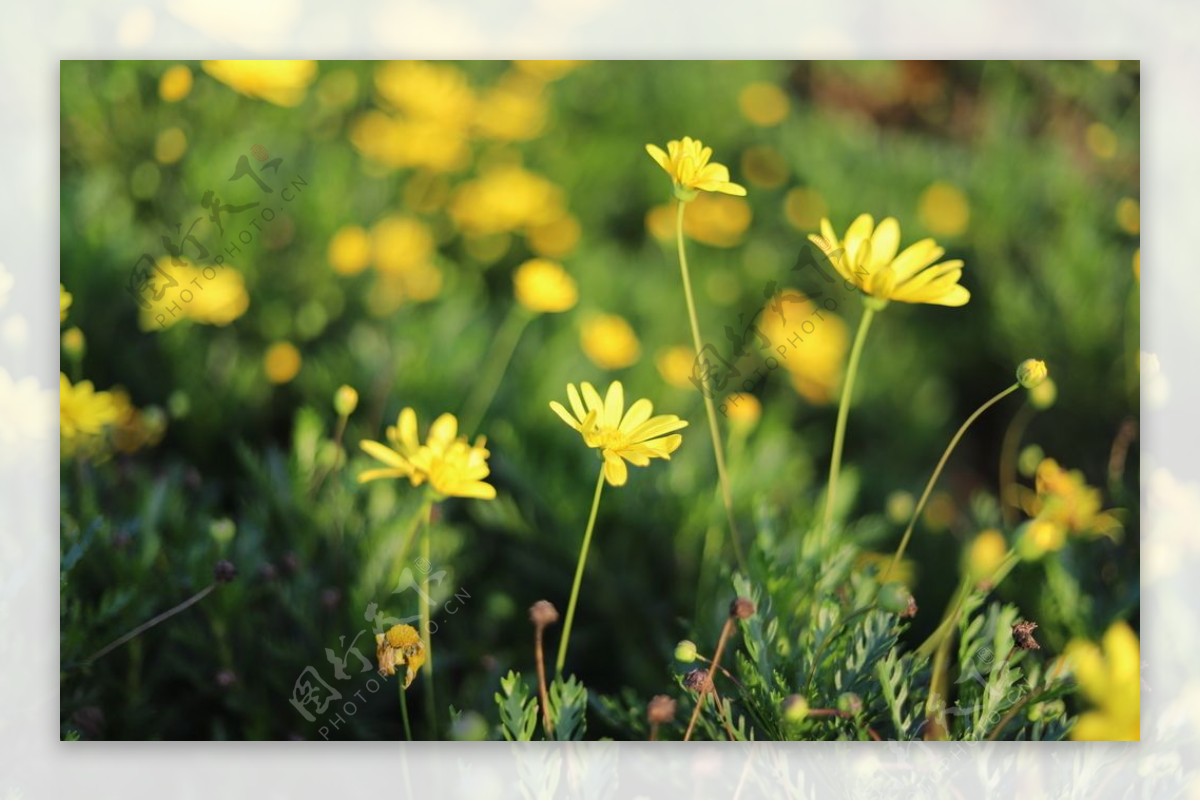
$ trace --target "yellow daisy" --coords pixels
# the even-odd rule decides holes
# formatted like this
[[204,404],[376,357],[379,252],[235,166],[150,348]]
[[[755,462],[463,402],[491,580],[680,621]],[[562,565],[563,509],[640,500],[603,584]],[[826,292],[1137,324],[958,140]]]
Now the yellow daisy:
[[828,219],[823,218],[820,224],[821,234],[808,236],[828,257],[842,277],[876,300],[955,306],[965,305],[970,299],[970,292],[958,283],[962,273],[963,262],[957,259],[938,262],[945,252],[933,239],[927,238],[899,251],[900,227],[895,218],[886,218],[876,226],[872,215],[862,214],[850,225],[842,239],[838,239]]
[[386,466],[361,472],[358,477],[359,484],[385,478],[408,478],[415,488],[427,482],[437,494],[443,497],[462,497],[492,499],[496,497],[495,488],[483,480],[490,472],[487,462],[490,453],[485,446],[485,439],[481,436],[472,446],[464,437],[457,437],[457,418],[449,412],[438,417],[431,426],[424,444],[419,441],[416,415],[414,409],[406,408],[398,415],[397,425],[387,428],[386,437],[391,446],[371,440],[360,441],[361,449]]
[[682,200],[691,200],[698,191],[720,192],[726,194],[742,196],[747,195],[744,186],[731,182],[728,168],[722,164],[710,161],[713,149],[703,146],[701,141],[684,136],[682,140],[673,140],[668,143],[666,152],[654,144],[646,144],[647,153],[672,177],[677,196]]
[[681,445],[682,435],[672,433],[689,425],[674,414],[652,416],[653,408],[651,401],[641,398],[625,409],[623,386],[620,381],[613,381],[603,399],[589,382],[581,382],[582,395],[572,383],[567,388],[571,413],[557,401],[550,402],[551,409],[566,423],[581,434],[587,446],[601,451],[606,481],[613,486],[623,486],[627,479],[626,461],[636,466],[647,466],[652,458],[667,459]]

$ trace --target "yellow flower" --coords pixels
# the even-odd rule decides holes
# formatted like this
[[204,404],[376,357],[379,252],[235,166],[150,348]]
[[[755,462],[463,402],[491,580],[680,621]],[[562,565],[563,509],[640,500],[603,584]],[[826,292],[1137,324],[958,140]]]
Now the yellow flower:
[[623,387],[619,380],[610,384],[603,401],[591,383],[581,382],[582,396],[573,383],[567,389],[571,413],[557,401],[550,402],[550,408],[573,429],[580,433],[588,447],[598,449],[603,457],[605,479],[610,486],[623,486],[627,479],[626,461],[636,466],[646,467],[652,458],[667,459],[682,444],[682,435],[672,433],[685,427],[689,424],[675,415],[652,415],[653,405],[648,399],[638,399],[625,411]]
[[1049,521],[1070,535],[1090,535],[1115,537],[1121,526],[1113,511],[1102,511],[1102,495],[1100,490],[1089,486],[1080,470],[1067,471],[1052,459],[1044,459],[1037,467],[1035,475],[1036,498],[1030,511],[1040,520]]
[[[157,290],[147,289],[137,296],[148,305],[141,307],[139,325],[145,331],[168,328],[185,319],[204,324],[225,326],[242,316],[249,306],[249,299],[241,273],[229,264],[219,267],[208,266],[201,269],[187,264],[175,266],[168,256],[158,261],[159,270],[151,273]],[[172,286],[162,275],[168,276],[175,282]],[[163,295],[156,300],[153,295],[159,290]]]
[[156,445],[161,440],[166,428],[166,418],[162,411],[154,407],[150,407],[143,411],[136,408],[127,392],[119,388],[114,388],[111,392],[117,411],[117,417],[112,432],[112,442],[116,450],[125,453],[132,453],[144,447]]
[[60,373],[60,435],[63,455],[68,456],[77,453],[90,453],[99,443],[106,428],[117,423],[121,410],[111,392],[96,392],[91,381],[83,381],[73,385],[65,374]]
[[61,346],[64,352],[71,358],[77,360],[82,358],[85,352],[86,346],[86,340],[82,331],[77,327],[72,327],[62,332],[61,339]]
[[435,123],[450,129],[465,129],[470,123],[476,108],[475,95],[462,71],[453,65],[420,61],[394,61],[380,65],[375,71],[375,85],[380,95],[388,104],[408,117]]
[[[756,145],[748,148],[743,152],[740,164],[742,172],[750,183],[763,188],[776,188],[784,183],[788,175],[788,167],[786,159],[775,149],[768,145]],[[816,226],[817,219],[813,219],[812,225],[806,227]]]
[[167,69],[162,75],[159,82],[159,97],[166,102],[178,102],[189,94],[193,85],[193,77],[190,69],[183,65],[176,65]]
[[1072,740],[1135,741],[1140,739],[1140,645],[1137,636],[1125,622],[1116,622],[1107,629],[1099,647],[1092,642],[1076,639],[1069,642],[1063,654],[1084,696],[1096,708],[1081,715],[1070,732]]
[[415,218],[398,215],[390,215],[379,220],[372,226],[370,234],[373,257],[377,268],[381,273],[396,274],[410,272],[428,264],[435,248],[434,236],[426,224]]
[[465,130],[434,120],[414,118],[400,119],[378,110],[369,110],[359,117],[350,125],[349,136],[352,145],[363,155],[372,161],[391,169],[418,167],[435,172],[455,172],[468,164],[470,153],[469,144]]
[[970,300],[970,292],[958,283],[962,273],[963,262],[958,259],[935,263],[946,252],[932,239],[924,239],[897,253],[900,241],[900,226],[894,218],[885,218],[877,227],[869,214],[862,214],[849,226],[843,239],[839,241],[828,219],[821,219],[821,235],[810,235],[809,239],[826,254],[842,277],[879,302],[895,301],[950,306],[963,306]]
[[404,408],[398,417],[397,425],[388,428],[386,434],[391,447],[375,441],[363,440],[359,445],[367,454],[383,463],[385,467],[361,472],[358,477],[359,484],[383,478],[408,478],[415,488],[427,482],[439,496],[491,499],[496,498],[496,489],[482,480],[490,473],[487,463],[490,454],[481,436],[473,446],[465,438],[457,436],[458,421],[454,415],[446,413],[437,418],[431,426],[424,444],[419,441],[416,414],[412,408]]
[[416,629],[408,625],[400,624],[391,627],[387,633],[376,633],[378,671],[381,675],[390,676],[396,674],[396,668],[403,666],[407,669],[403,683],[405,690],[409,687],[427,658],[423,643]]
[[266,351],[263,358],[264,370],[268,380],[274,384],[284,384],[290,382],[299,372],[302,362],[302,358],[298,349],[288,341],[273,343]]
[[531,311],[553,313],[567,311],[575,305],[578,299],[578,292],[575,282],[558,263],[545,259],[531,259],[522,264],[515,272],[513,277],[516,300]]
[[548,180],[517,165],[501,165],[484,170],[476,179],[466,182],[458,188],[450,203],[449,211],[457,227],[470,235],[483,235],[519,231],[546,225],[561,219],[565,215],[563,191]]
[[1016,549],[1019,555],[1024,559],[1032,561],[1038,560],[1047,554],[1059,551],[1065,546],[1067,533],[1062,526],[1051,520],[1036,518],[1022,526],[1018,535]]
[[574,250],[581,236],[581,226],[577,219],[569,213],[564,213],[561,217],[550,222],[530,226],[526,231],[527,242],[532,251],[541,256],[551,258],[560,258],[567,255]]
[[337,231],[329,243],[327,253],[328,261],[335,272],[341,275],[354,275],[363,271],[370,264],[371,254],[371,238],[362,227],[355,225],[347,225]]
[[510,73],[502,77],[481,99],[476,112],[475,125],[480,136],[489,139],[503,141],[525,141],[538,137],[545,125],[546,109],[542,94],[542,83],[536,79],[517,73]]
[[753,124],[762,127],[770,127],[778,124],[786,118],[789,110],[788,96],[775,84],[764,82],[755,82],[744,87],[738,95],[738,104],[743,116]]
[[624,318],[616,315],[599,315],[587,319],[583,324],[581,331],[581,345],[588,358],[599,367],[610,370],[621,369],[636,362],[640,354],[640,344],[632,328]]
[[1116,206],[1115,217],[1120,228],[1128,234],[1137,234],[1140,230],[1140,206],[1137,200],[1129,197],[1123,197]]
[[819,226],[820,220],[828,214],[828,205],[823,196],[815,189],[804,187],[798,187],[788,191],[784,200],[784,214],[789,223],[798,230],[809,230]]
[[654,144],[646,144],[646,151],[672,179],[677,197],[684,201],[693,199],[698,191],[709,191],[742,196],[746,194],[745,188],[730,181],[729,169],[720,163],[710,162],[712,149],[704,146],[700,140],[685,137],[681,140],[671,140],[668,144],[666,153]]
[[514,65],[523,72],[544,81],[555,81],[586,62],[578,60],[515,60]]
[[902,558],[889,572],[893,554],[869,551],[860,554],[855,560],[855,567],[860,570],[873,569],[876,574],[876,579],[881,585],[885,583],[896,582],[908,587],[914,586],[916,577],[916,564],[912,559]]
[[66,291],[64,286],[60,283],[60,323],[65,321],[73,301],[73,295]]
[[316,61],[306,60],[216,60],[203,62],[202,67],[208,74],[246,96],[262,99],[279,106],[292,107],[299,105],[303,101],[308,85],[316,78],[317,66]]
[[982,532],[972,540],[965,553],[965,571],[973,583],[977,584],[990,578],[1001,565],[1008,550],[1006,541],[1002,533],[994,529],[989,529]]

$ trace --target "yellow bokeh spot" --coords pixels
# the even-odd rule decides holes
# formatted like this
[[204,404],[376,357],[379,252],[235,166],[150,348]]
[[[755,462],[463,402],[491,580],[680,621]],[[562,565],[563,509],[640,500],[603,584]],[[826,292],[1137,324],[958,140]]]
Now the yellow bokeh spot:
[[1125,197],[1118,202],[1115,212],[1115,218],[1118,225],[1124,232],[1137,235],[1140,231],[1140,205],[1136,199]]
[[348,225],[342,227],[335,233],[328,246],[327,257],[332,269],[340,275],[354,275],[360,273],[369,265],[372,252],[372,240],[366,230],[356,225]]
[[513,277],[515,297],[521,305],[534,312],[556,313],[566,311],[573,307],[578,299],[578,291],[575,282],[559,263],[539,258],[526,261],[516,270]]
[[318,69],[316,62],[311,60],[215,60],[202,62],[202,69],[214,78],[246,96],[262,99],[279,106],[294,107],[303,102],[309,85],[316,77]]
[[1093,64],[1098,71],[1109,74],[1112,74],[1117,72],[1121,63],[1116,60],[1093,60]]
[[675,388],[686,389],[696,386],[690,380],[693,374],[696,356],[693,348],[686,346],[672,346],[659,351],[655,360],[656,367],[659,373],[666,382]]
[[187,150],[187,137],[179,127],[172,127],[158,133],[155,143],[155,159],[162,164],[172,164],[180,160]]
[[298,373],[301,367],[302,361],[301,355],[297,348],[289,342],[283,341],[272,344],[264,354],[263,363],[266,376],[269,381],[274,384],[284,384],[290,382]]
[[399,215],[390,215],[376,222],[370,230],[371,247],[374,264],[380,272],[394,274],[406,272],[427,264],[434,250],[434,238],[428,227],[418,219]]
[[777,125],[787,117],[789,109],[788,96],[775,84],[764,82],[755,82],[744,87],[738,95],[738,106],[743,116],[754,125],[765,127]]
[[484,138],[502,141],[527,141],[540,135],[545,125],[546,107],[542,95],[542,84],[538,80],[519,73],[512,73],[502,77],[481,99],[476,112],[475,125],[478,134]]
[[930,233],[941,236],[958,236],[966,230],[970,220],[970,209],[967,197],[961,190],[950,184],[942,182],[934,182],[922,192],[918,201],[918,214],[922,224]]
[[714,193],[702,193],[689,203],[684,218],[684,232],[687,237],[703,244],[726,248],[738,245],[751,223],[752,213],[750,205],[743,197]]
[[193,84],[193,78],[191,70],[185,65],[176,65],[167,69],[160,78],[158,90],[160,98],[166,102],[177,102],[185,98],[191,91]]
[[530,248],[538,255],[551,258],[561,258],[572,252],[580,241],[581,227],[579,222],[572,214],[564,214],[562,217],[542,225],[531,226],[528,230],[526,237]]
[[[762,332],[770,344],[763,354],[777,359],[787,371],[795,391],[809,403],[823,405],[835,400],[841,383],[849,339],[847,328],[842,318],[823,306],[817,307],[801,291],[786,287],[771,298],[758,316],[757,330]],[[758,349],[763,347],[756,333],[751,331],[747,349]]]
[[597,315],[586,320],[583,324],[581,332],[581,345],[584,352],[591,361],[603,369],[613,370],[626,367],[636,362],[640,355],[640,345],[634,330],[624,318],[616,315]]
[[1118,141],[1114,132],[1107,126],[1102,123],[1096,122],[1089,125],[1085,132],[1085,141],[1088,148],[1096,157],[1105,160],[1110,160],[1116,155],[1118,147]]
[[813,189],[800,187],[790,190],[786,195],[784,201],[784,211],[787,221],[795,228],[802,231],[811,231],[817,229],[821,219],[828,216],[828,205],[820,193]]
[[719,407],[721,411],[735,428],[748,429],[752,427],[761,419],[762,411],[762,404],[754,394],[739,392],[731,395],[721,401]]
[[786,181],[788,174],[788,168],[786,160],[776,149],[768,145],[757,145],[747,148],[743,153],[741,159],[741,170],[747,181],[756,186],[769,189],[779,187]]
[[1007,543],[1002,533],[993,528],[982,532],[972,540],[966,551],[965,562],[965,570],[970,580],[975,584],[991,578],[1001,565],[1008,550]]

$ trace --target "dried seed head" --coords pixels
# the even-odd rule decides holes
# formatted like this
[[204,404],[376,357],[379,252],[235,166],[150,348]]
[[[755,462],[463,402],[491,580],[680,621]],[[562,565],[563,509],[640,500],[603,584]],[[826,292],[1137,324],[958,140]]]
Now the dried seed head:
[[550,602],[546,600],[539,600],[532,605],[529,610],[530,621],[539,629],[546,627],[555,623],[559,620],[559,614],[555,606]]
[[694,669],[685,675],[683,682],[686,688],[695,692],[707,692],[713,690],[713,684],[708,670],[698,669]]
[[227,560],[220,560],[215,564],[213,573],[216,583],[226,583],[233,580],[237,574],[237,570],[233,563]]
[[674,720],[677,705],[675,699],[661,694],[653,697],[647,707],[647,719],[649,723],[656,725],[668,724]]
[[756,608],[753,602],[746,598],[742,597],[738,597],[731,603],[730,610],[730,617],[741,619],[748,619],[755,613]]
[[1025,650],[1031,650],[1040,649],[1040,645],[1036,641],[1033,636],[1033,632],[1038,626],[1037,622],[1029,621],[1024,621],[1014,624],[1012,631],[1016,646]]

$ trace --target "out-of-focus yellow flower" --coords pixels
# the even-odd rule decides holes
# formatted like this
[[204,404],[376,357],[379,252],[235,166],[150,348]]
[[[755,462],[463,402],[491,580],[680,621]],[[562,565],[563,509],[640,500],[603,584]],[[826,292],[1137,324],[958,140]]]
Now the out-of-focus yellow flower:
[[73,301],[73,295],[66,291],[64,286],[60,283],[60,323],[65,321]]
[[[849,342],[848,330],[842,318],[823,307],[817,307],[803,293],[786,287],[772,297],[759,315],[757,328],[771,343],[762,354],[778,359],[787,371],[796,392],[812,404],[828,404],[835,399],[843,378],[844,364]],[[755,346],[760,342],[755,333],[751,342]]]
[[1126,622],[1118,622],[1111,625],[1104,634],[1100,645],[1081,639],[1073,639],[1065,648],[1064,657],[1084,696],[1095,708],[1080,716],[1070,732],[1070,739],[1092,741],[1135,741],[1140,739],[1140,645],[1137,636]]
[[889,494],[885,503],[885,515],[890,522],[897,525],[902,525],[908,522],[915,508],[915,500],[912,494],[903,490],[896,490]]
[[246,96],[262,99],[279,106],[292,107],[299,105],[304,99],[308,87],[317,75],[317,62],[309,60],[215,60],[202,62],[202,69],[211,76]]
[[682,444],[682,435],[673,433],[687,426],[687,422],[674,415],[653,415],[653,405],[648,399],[639,399],[625,409],[623,386],[619,380],[610,384],[603,400],[591,383],[581,382],[582,397],[573,383],[567,389],[571,413],[557,401],[550,402],[551,409],[570,427],[580,433],[588,447],[599,450],[604,461],[604,478],[610,486],[623,486],[627,480],[626,462],[641,467],[648,466],[652,458],[667,459]]
[[1115,216],[1118,226],[1125,232],[1129,234],[1138,234],[1140,230],[1140,206],[1137,200],[1129,197],[1123,197],[1116,206]]
[[756,82],[747,85],[739,92],[738,105],[743,116],[754,125],[765,127],[777,125],[787,117],[789,106],[787,95],[775,84],[764,82]]
[[339,228],[330,241],[327,251],[327,258],[333,270],[340,275],[354,275],[363,271],[370,264],[372,249],[372,241],[365,229],[356,225],[348,225]]
[[720,410],[731,423],[732,427],[744,430],[748,430],[754,427],[761,418],[762,412],[762,404],[754,394],[739,392],[726,397],[720,404]]
[[1047,378],[1029,391],[1029,399],[1032,406],[1037,409],[1044,410],[1053,406],[1057,397],[1057,389],[1056,384],[1051,378]]
[[517,165],[501,165],[486,170],[479,177],[460,186],[450,202],[450,214],[459,228],[468,234],[482,235],[518,231],[532,227],[545,225],[560,219],[565,214],[562,190],[548,180]]
[[1008,545],[1002,533],[995,529],[988,529],[978,534],[966,548],[964,560],[964,569],[970,581],[977,585],[993,576],[1003,562],[1008,550]]
[[637,336],[627,321],[620,316],[606,314],[591,317],[584,321],[581,332],[581,343],[583,351],[592,362],[603,369],[612,370],[623,368],[636,362],[640,354],[640,346]]
[[465,130],[470,124],[476,109],[476,97],[464,73],[454,65],[419,61],[393,61],[380,65],[375,71],[375,86],[383,100],[406,117],[435,122],[447,128]]
[[656,145],[646,144],[646,151],[672,179],[676,196],[682,201],[691,201],[699,191],[715,192],[743,196],[747,193],[745,188],[730,181],[729,169],[722,164],[710,161],[712,154],[712,148],[703,146],[702,142],[685,136],[682,140],[670,140],[665,152]]
[[922,225],[934,235],[956,237],[966,231],[970,217],[970,206],[966,195],[954,185],[943,182],[935,182],[926,188],[921,194],[918,200],[918,215]]
[[[704,194],[696,197],[689,206],[689,212],[684,219],[684,233],[691,239],[710,246],[727,248],[737,246],[751,223],[752,214],[749,204],[742,198],[724,195]],[[653,208],[647,215],[647,226],[656,238],[665,241],[674,238],[675,211],[673,206],[666,204]]]
[[526,261],[515,271],[513,278],[516,299],[521,305],[534,312],[556,313],[566,311],[575,306],[578,299],[578,291],[575,282],[559,263],[540,258]]
[[169,275],[176,283],[172,286],[164,282],[159,272],[154,273],[154,280],[162,291],[162,297],[155,300],[154,293],[148,289],[138,297],[148,304],[141,309],[139,323],[142,330],[161,330],[172,326],[185,319],[199,323],[220,326],[227,325],[242,316],[250,304],[242,275],[232,265],[198,268],[186,263],[177,267],[168,256],[158,261],[160,271]]
[[160,78],[158,89],[160,98],[166,102],[177,102],[185,98],[191,91],[193,84],[193,78],[191,70],[186,65],[174,65],[166,70]]
[[848,228],[842,240],[838,239],[828,219],[821,219],[821,235],[810,235],[809,239],[825,253],[841,275],[877,302],[895,301],[950,306],[963,306],[970,300],[970,292],[958,283],[962,273],[963,261],[956,259],[938,263],[945,251],[932,239],[924,239],[897,253],[900,242],[900,226],[894,218],[886,218],[876,226],[871,215],[861,214]]
[[82,358],[85,352],[86,342],[83,332],[77,327],[72,327],[62,332],[61,339],[61,346],[63,351],[71,359],[78,360]]
[[436,172],[456,172],[466,166],[470,157],[469,143],[465,129],[453,128],[441,122],[421,119],[398,119],[378,110],[370,110],[361,115],[349,127],[349,141],[362,155],[390,169],[417,167]]
[[888,569],[894,554],[868,551],[860,554],[855,560],[855,566],[857,570],[873,569],[877,574],[877,580],[880,584],[896,582],[901,584],[908,588],[915,586],[916,574],[916,564],[912,559],[902,558],[889,573]]
[[60,373],[60,435],[62,456],[93,453],[103,441],[104,430],[118,422],[120,410],[112,393],[104,391],[97,392],[91,381],[83,381],[73,385],[65,374]]
[[1067,533],[1063,527],[1054,521],[1038,518],[1029,521],[1020,528],[1017,537],[1016,550],[1022,559],[1033,561],[1040,559],[1047,554],[1057,552],[1066,545]]
[[544,81],[554,81],[564,76],[586,62],[578,60],[517,60],[513,62],[516,67],[523,72]]
[[417,219],[400,215],[389,215],[376,222],[371,229],[371,246],[374,263],[380,272],[390,274],[406,273],[428,264],[434,249],[434,238],[427,225]]
[[547,258],[561,258],[571,253],[578,244],[581,234],[581,226],[576,218],[568,213],[555,220],[544,224],[530,226],[526,232],[527,243],[534,253]]
[[115,387],[111,392],[117,412],[116,419],[111,433],[113,446],[118,452],[133,453],[145,447],[151,447],[159,443],[166,430],[166,415],[159,409],[153,406],[143,410],[137,409],[126,391]]
[[484,437],[479,437],[473,446],[463,437],[458,437],[458,421],[454,415],[446,413],[438,417],[431,426],[424,443],[420,443],[415,410],[405,407],[398,417],[396,425],[388,428],[385,434],[390,446],[371,440],[362,440],[359,445],[367,454],[383,463],[384,467],[361,472],[358,476],[359,483],[388,478],[407,478],[414,487],[427,483],[439,497],[496,498],[495,488],[483,480],[490,474],[487,460],[490,455]]
[[402,667],[406,669],[403,685],[405,689],[409,687],[426,661],[427,656],[422,639],[414,627],[404,624],[391,626],[387,633],[376,633],[378,672],[384,676],[396,675],[397,668]]
[[187,146],[187,139],[185,134],[179,127],[172,127],[162,131],[157,135],[155,143],[155,158],[161,164],[172,164],[178,162],[186,152]]
[[475,114],[475,127],[480,137],[501,141],[528,141],[540,135],[545,125],[546,111],[541,82],[520,73],[509,73],[504,76],[482,96]]
[[263,359],[264,369],[267,379],[274,384],[284,384],[293,380],[300,370],[302,363],[302,358],[298,349],[291,342],[282,341],[271,344],[266,351]]
[[1035,476],[1036,496],[1029,511],[1040,520],[1051,522],[1066,533],[1073,535],[1116,537],[1122,525],[1113,512],[1102,510],[1102,495],[1099,489],[1088,486],[1081,471],[1064,469],[1053,459],[1045,459],[1038,465]]
[[[786,181],[788,174],[788,166],[785,158],[773,147],[766,145],[754,145],[744,151],[741,158],[741,169],[748,182],[756,186],[768,189],[779,187]],[[827,212],[823,211],[815,217],[807,228],[815,227],[820,216]]]
[[357,407],[359,399],[357,391],[352,387],[348,385],[341,385],[336,391],[334,396],[333,405],[336,413],[341,417],[348,417],[354,412]]
[[343,68],[334,71],[322,77],[315,89],[315,93],[318,103],[327,109],[336,110],[346,108],[354,103],[358,95],[359,83],[358,78],[352,70]]
[[694,349],[688,346],[679,345],[666,348],[659,351],[655,360],[656,367],[659,373],[666,382],[675,388],[686,389],[694,387],[690,380],[694,370],[696,355]]
[[789,223],[798,230],[810,230],[819,226],[821,221],[828,213],[828,206],[822,195],[816,189],[802,187],[789,190],[784,199],[784,214]]
[[1087,127],[1085,134],[1085,141],[1088,148],[1096,157],[1105,160],[1111,160],[1117,154],[1118,146],[1118,140],[1111,128],[1101,122],[1094,122]]

